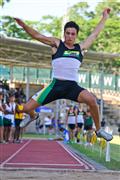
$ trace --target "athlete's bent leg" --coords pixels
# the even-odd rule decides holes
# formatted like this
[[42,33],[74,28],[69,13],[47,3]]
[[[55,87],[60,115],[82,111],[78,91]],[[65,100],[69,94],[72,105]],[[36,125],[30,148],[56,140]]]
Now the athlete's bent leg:
[[35,100],[31,98],[26,104],[23,104],[23,110],[22,111],[30,115],[31,118],[34,118],[35,114],[36,114],[34,110],[41,105],[39,104],[35,101]]
[[112,138],[113,138],[111,134],[106,133],[102,128],[101,130],[100,120],[99,113],[99,109],[97,104],[96,99],[91,93],[86,90],[83,90],[79,95],[77,100],[78,100],[79,103],[84,103],[88,105],[90,110],[90,112],[93,118],[96,128],[96,133],[98,137],[102,137],[108,141],[112,140]]
[[95,126],[96,126],[96,130],[99,130],[100,128],[100,124],[99,111],[98,106],[96,102],[96,98],[89,92],[87,90],[83,90],[79,95],[78,98],[78,102],[87,104],[89,107],[90,108],[90,112],[94,120]]
[[33,121],[39,119],[40,118],[38,113],[35,112],[35,109],[39,106],[40,106],[35,100],[31,98],[26,104],[23,104],[23,109],[21,110],[17,109],[15,110],[19,112],[23,112],[29,115],[27,116],[26,116],[24,120],[20,123],[20,127],[24,128],[25,127]]

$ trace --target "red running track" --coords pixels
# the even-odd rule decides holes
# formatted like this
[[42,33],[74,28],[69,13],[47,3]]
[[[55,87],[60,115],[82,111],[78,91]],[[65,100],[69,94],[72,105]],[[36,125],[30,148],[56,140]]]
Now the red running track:
[[95,168],[90,164],[72,152],[61,143],[56,141],[40,140],[24,140],[23,143],[19,144],[0,144],[0,167],[3,168],[9,167],[10,168],[40,168],[59,169],[73,169],[90,170],[94,170]]

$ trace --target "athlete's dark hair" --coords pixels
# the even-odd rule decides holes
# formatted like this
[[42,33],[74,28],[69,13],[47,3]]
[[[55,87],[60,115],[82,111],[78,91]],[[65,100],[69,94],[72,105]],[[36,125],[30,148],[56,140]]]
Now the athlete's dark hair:
[[80,29],[78,25],[78,23],[77,25],[74,21],[70,21],[66,23],[64,27],[64,31],[68,28],[75,28],[77,32],[77,35]]

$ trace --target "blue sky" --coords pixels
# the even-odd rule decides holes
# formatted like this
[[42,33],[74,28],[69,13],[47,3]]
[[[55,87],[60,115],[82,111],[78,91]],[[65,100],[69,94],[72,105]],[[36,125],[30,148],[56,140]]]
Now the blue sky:
[[[43,15],[47,15],[62,16],[65,12],[67,7],[68,7],[79,2],[82,2],[79,0],[11,0],[10,3],[4,4],[6,5],[2,8],[0,8],[0,15],[8,15],[21,18],[27,20],[40,20]],[[91,9],[94,9],[95,5],[100,1],[98,0],[93,0],[95,1],[89,0],[85,0],[87,1],[82,0],[83,3],[84,2],[88,2],[88,5],[89,3]]]

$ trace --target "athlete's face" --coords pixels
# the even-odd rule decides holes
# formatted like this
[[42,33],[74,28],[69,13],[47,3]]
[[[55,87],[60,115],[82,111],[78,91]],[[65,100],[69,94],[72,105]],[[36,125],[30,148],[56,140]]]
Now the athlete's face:
[[14,102],[15,100],[15,96],[11,96],[9,99],[10,102]]
[[68,44],[74,44],[77,36],[77,32],[75,28],[66,28],[65,32],[64,33],[65,42]]

